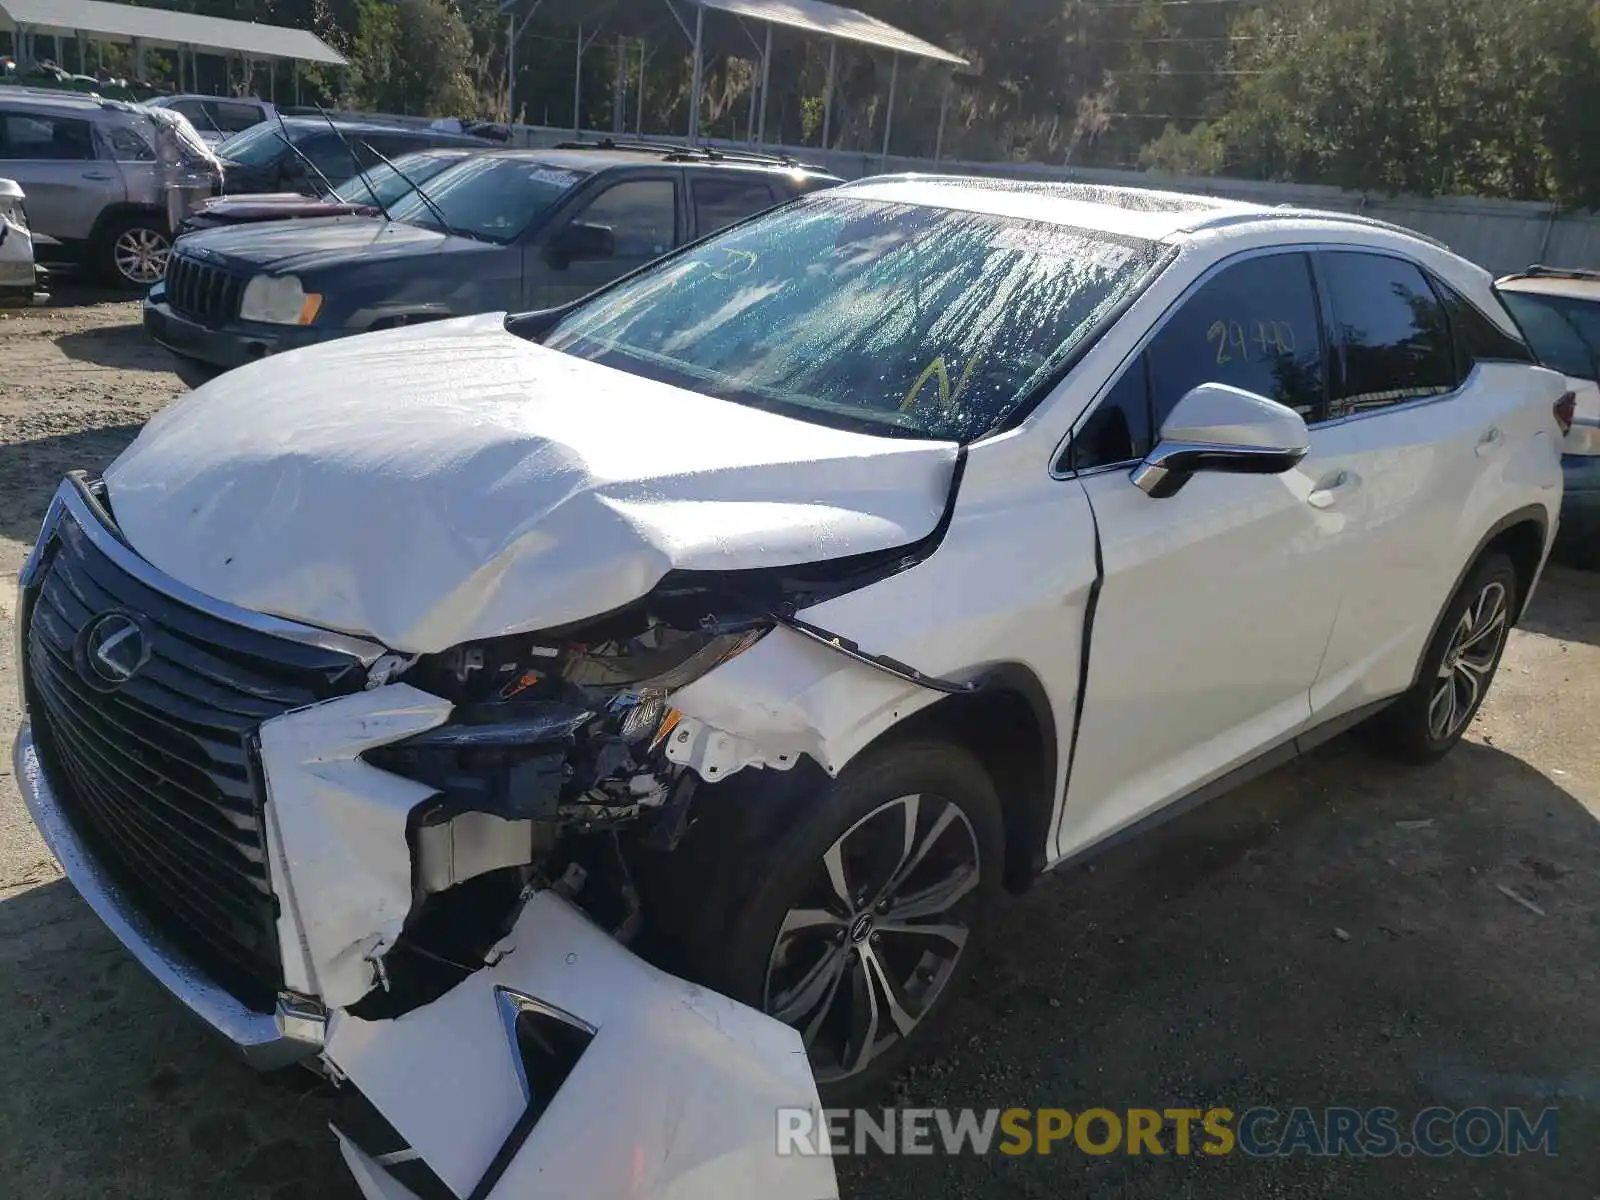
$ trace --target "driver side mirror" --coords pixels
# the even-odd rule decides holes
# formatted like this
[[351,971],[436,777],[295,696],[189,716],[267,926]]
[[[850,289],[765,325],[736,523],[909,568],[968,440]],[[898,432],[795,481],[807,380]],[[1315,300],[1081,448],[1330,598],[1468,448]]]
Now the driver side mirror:
[[1190,390],[1177,403],[1162,426],[1157,443],[1130,475],[1131,482],[1153,498],[1166,498],[1181,490],[1195,471],[1248,474],[1282,474],[1297,465],[1309,450],[1309,433],[1302,417],[1288,407],[1244,389],[1216,383],[1204,383]]
[[612,258],[615,254],[615,241],[613,229],[608,226],[574,220],[553,236],[548,247],[548,257],[551,265],[560,268],[574,261]]

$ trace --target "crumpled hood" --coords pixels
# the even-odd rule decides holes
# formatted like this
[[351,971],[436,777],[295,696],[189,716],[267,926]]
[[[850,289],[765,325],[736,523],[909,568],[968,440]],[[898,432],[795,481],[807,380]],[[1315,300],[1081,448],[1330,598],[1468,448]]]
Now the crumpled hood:
[[214,380],[157,415],[106,473],[111,510],[132,547],[162,571],[205,594],[248,608],[374,639],[397,651],[434,652],[464,641],[569,623],[606,613],[647,593],[670,569],[715,570],[793,565],[909,544],[934,530],[948,496],[958,448],[952,443],[892,439],[836,430],[679,389],[545,349],[506,332],[498,313],[340,340],[251,364]]

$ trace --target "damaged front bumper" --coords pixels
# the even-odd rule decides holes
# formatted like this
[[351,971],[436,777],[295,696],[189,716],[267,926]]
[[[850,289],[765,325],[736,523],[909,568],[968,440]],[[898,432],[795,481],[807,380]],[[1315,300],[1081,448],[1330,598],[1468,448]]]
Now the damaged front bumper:
[[[533,893],[487,965],[432,1002],[392,1019],[364,1020],[335,1007],[323,1028],[292,1009],[277,1017],[249,1011],[170,946],[95,863],[60,810],[25,722],[15,743],[15,771],[33,818],[73,884],[134,956],[195,1014],[262,1068],[281,1066],[319,1054],[324,1070],[358,1089],[404,1140],[404,1147],[376,1152],[335,1129],[345,1158],[368,1200],[403,1200],[442,1186],[459,1198],[611,1196],[826,1200],[838,1195],[830,1160],[776,1153],[777,1111],[820,1104],[799,1033],[742,1004],[654,969],[615,941],[567,901],[548,891]],[[552,1023],[571,1037],[548,1037]]]

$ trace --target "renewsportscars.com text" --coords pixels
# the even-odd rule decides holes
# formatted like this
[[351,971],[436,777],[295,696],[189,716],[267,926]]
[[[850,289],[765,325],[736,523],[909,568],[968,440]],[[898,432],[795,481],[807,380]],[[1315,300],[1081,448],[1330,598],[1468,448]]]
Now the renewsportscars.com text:
[[1352,1157],[1557,1154],[1557,1110],[1481,1107],[1459,1109],[1430,1106],[1408,1117],[1391,1107],[1268,1108],[1151,1108],[1066,1110],[1058,1108],[822,1110],[784,1108],[777,1110],[776,1147],[778,1155],[948,1154],[1049,1155],[1053,1153],[1281,1157],[1298,1155]]

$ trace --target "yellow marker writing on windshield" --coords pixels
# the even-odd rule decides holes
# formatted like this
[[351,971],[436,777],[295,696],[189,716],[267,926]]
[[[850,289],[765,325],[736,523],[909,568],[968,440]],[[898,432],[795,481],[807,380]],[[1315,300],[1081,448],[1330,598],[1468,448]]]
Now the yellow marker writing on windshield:
[[942,410],[948,410],[952,404],[962,393],[982,355],[978,353],[971,357],[953,389],[950,384],[947,366],[943,355],[936,356],[916,379],[899,406],[899,411],[905,411],[912,405],[930,379],[936,379],[938,386],[938,402]]

